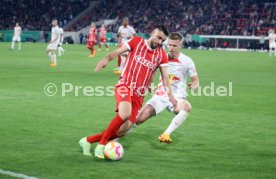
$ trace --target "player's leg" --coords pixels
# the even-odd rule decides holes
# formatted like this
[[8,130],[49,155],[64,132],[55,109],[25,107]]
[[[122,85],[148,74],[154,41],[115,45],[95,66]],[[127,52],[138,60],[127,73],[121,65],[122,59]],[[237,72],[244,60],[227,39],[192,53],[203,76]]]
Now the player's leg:
[[57,48],[58,52],[58,56],[62,56],[61,55],[60,43]]
[[98,158],[103,159],[104,157],[104,153],[103,151],[106,144],[110,139],[112,137],[116,136],[116,133],[119,129],[123,123],[129,119],[132,113],[132,106],[131,101],[132,101],[131,97],[130,90],[127,86],[116,86],[115,89],[116,100],[116,104],[118,111],[117,115],[115,116],[108,126],[103,135],[99,143],[95,149],[95,156]]
[[122,54],[121,57],[121,63],[119,68],[120,72],[122,72],[124,67],[127,55],[126,54]]
[[136,121],[136,125],[139,125],[143,123],[149,119],[150,118],[154,116],[156,116],[156,112],[154,107],[150,104],[146,104],[141,110],[138,114]]
[[65,50],[62,48],[62,44],[60,44],[62,43],[58,44],[58,49],[57,47],[58,52],[58,56],[59,56],[63,55]]
[[19,36],[17,40],[18,42],[18,50],[21,50],[21,38]]
[[57,66],[57,58],[55,52],[55,50],[53,50],[51,51],[52,57],[52,62],[53,62],[52,66]]
[[109,47],[107,41],[105,40],[106,51],[109,51]]
[[169,100],[168,102],[164,102],[164,100],[160,100],[164,97],[154,96],[148,101],[147,102],[145,106],[140,110],[139,111],[138,115],[136,116],[136,120],[132,127],[128,129],[129,130],[124,133],[130,133],[133,129],[134,128],[138,125],[139,125],[143,123],[152,117],[157,115],[163,111],[169,104]]
[[51,58],[51,62],[50,66],[54,67],[57,66],[57,59],[56,58],[55,49],[51,49],[50,52]]
[[191,105],[188,101],[184,100],[179,100],[177,103],[177,108],[172,111],[177,114],[175,116],[172,120],[165,132],[159,137],[161,143],[162,142],[171,143],[172,141],[170,137],[171,133],[177,129],[178,127],[182,125],[187,118],[192,109]]
[[[79,143],[83,150],[83,155],[87,155],[90,156],[92,155],[90,150],[91,146],[92,143],[99,142],[103,136],[104,134],[104,130],[103,132],[93,135],[85,137],[84,137],[81,139],[80,139]],[[130,128],[132,127],[133,123],[131,121],[127,120],[128,121],[125,121],[123,125],[122,124],[120,128],[117,132],[116,135],[112,136],[109,140],[111,140],[115,139],[124,135],[124,133],[120,132],[118,134],[118,131],[125,131]]]
[[98,45],[98,51],[101,51],[101,48],[103,43],[103,39],[101,37]]
[[96,42],[92,42],[92,47],[91,45],[92,49],[91,53],[94,55],[96,54],[96,50],[94,49],[95,43]]
[[93,49],[92,45],[93,43],[89,41],[87,41],[87,46],[86,46],[88,50],[89,48],[90,54],[88,57],[92,58],[93,56]]
[[123,70],[127,56],[127,52],[126,52],[121,55],[120,56],[120,65],[118,70],[114,71],[115,74],[121,74]]
[[272,54],[272,44],[269,44],[269,55],[271,58]]
[[15,49],[14,48],[15,42],[15,37],[12,38],[11,50]]

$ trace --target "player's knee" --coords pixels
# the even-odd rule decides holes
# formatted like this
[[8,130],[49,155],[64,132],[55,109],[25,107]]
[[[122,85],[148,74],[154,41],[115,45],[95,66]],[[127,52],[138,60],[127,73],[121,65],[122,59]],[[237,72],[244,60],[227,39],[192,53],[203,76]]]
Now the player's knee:
[[184,111],[188,112],[189,114],[192,110],[192,107],[190,103],[188,102],[187,102],[184,107]]
[[129,119],[131,115],[131,113],[127,112],[119,112],[118,115],[125,121]]
[[154,108],[150,105],[146,105],[139,113],[136,119],[136,122],[134,122],[138,125],[142,123],[151,117],[156,115],[155,112]]
[[184,101],[180,103],[179,106],[179,110],[183,110],[189,113],[192,111],[192,107],[190,103],[188,101]]

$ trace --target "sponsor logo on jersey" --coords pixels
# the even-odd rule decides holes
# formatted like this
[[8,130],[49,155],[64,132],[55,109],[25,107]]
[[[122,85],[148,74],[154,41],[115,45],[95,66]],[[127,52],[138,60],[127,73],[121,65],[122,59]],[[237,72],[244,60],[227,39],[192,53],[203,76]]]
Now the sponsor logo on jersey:
[[151,61],[144,58],[140,56],[136,56],[135,59],[138,63],[142,64],[142,65],[154,70],[158,67],[157,66],[151,62]]

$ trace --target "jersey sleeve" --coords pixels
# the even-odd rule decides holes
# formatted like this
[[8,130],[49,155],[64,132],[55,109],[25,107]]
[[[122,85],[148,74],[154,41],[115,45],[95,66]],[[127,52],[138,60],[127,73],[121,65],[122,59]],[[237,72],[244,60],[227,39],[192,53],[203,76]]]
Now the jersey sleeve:
[[190,77],[196,76],[197,74],[196,68],[194,63],[192,60],[189,62],[188,69],[188,73]]
[[168,56],[166,54],[163,49],[162,50],[161,55],[162,53],[161,59],[160,66],[168,66]]
[[132,37],[135,33],[136,35],[136,33],[133,27],[130,28],[131,34]]
[[121,33],[121,28],[122,30],[121,25],[118,30],[118,34]]
[[125,43],[129,51],[132,51],[142,39],[141,37],[137,36],[135,37],[134,37],[127,41],[127,43]]

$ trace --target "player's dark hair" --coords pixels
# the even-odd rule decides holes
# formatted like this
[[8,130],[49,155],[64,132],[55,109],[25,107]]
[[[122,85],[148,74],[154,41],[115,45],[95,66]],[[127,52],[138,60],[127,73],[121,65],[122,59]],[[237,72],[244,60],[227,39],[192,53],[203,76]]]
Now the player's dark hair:
[[181,33],[177,32],[173,32],[169,35],[169,39],[174,40],[178,40],[182,42],[183,41],[183,37]]
[[162,31],[167,37],[169,35],[169,31],[167,29],[164,25],[158,25],[154,28],[159,30]]

